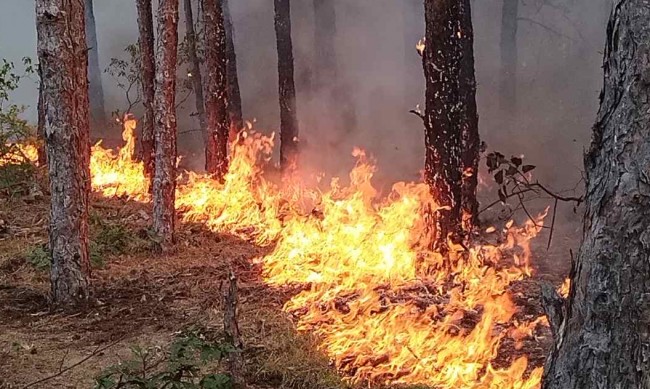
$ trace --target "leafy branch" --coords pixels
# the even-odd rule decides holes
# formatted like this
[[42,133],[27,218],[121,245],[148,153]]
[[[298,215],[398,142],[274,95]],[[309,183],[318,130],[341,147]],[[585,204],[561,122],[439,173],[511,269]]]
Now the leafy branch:
[[552,240],[556,217],[558,201],[574,203],[577,208],[584,200],[583,196],[578,197],[574,196],[566,196],[556,193],[549,189],[537,180],[533,181],[530,173],[537,167],[533,165],[524,164],[523,158],[514,156],[508,159],[502,154],[498,152],[493,152],[486,155],[486,163],[488,168],[488,172],[493,175],[494,179],[498,186],[497,194],[499,199],[482,208],[479,212],[479,214],[500,203],[506,204],[510,198],[515,198],[530,220],[538,227],[544,227],[537,225],[536,221],[526,207],[525,202],[525,195],[530,194],[535,194],[539,196],[544,196],[553,199],[554,203],[552,220],[550,228],[550,233],[547,248],[550,246]]

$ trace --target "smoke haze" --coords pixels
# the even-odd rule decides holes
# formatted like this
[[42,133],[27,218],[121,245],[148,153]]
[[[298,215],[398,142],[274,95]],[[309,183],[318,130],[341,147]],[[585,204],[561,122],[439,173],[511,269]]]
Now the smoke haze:
[[[378,159],[381,177],[387,181],[398,179],[417,180],[424,159],[423,128],[420,119],[408,112],[424,101],[424,78],[415,45],[424,32],[422,0],[335,0],[337,29],[335,39],[339,70],[337,80],[314,93],[310,85],[318,64],[313,64],[314,50],[313,6],[311,0],[294,0],[291,4],[301,140],[308,164],[335,174],[345,174],[353,161],[350,155],[353,146],[363,147]],[[477,0],[472,2],[481,136],[491,150],[498,150],[507,155],[524,154],[528,163],[538,165],[536,176],[556,188],[572,187],[581,178],[582,154],[588,142],[597,107],[602,78],[600,67],[606,21],[611,5],[609,0],[533,0],[521,4],[518,28],[518,112],[501,112],[498,102],[500,59],[501,0]],[[247,119],[256,119],[256,127],[266,132],[277,131],[279,120],[277,96],[277,63],[273,17],[273,2],[269,0],[230,0],[234,28],[244,114]],[[100,63],[104,69],[113,57],[123,57],[124,46],[137,42],[137,17],[133,0],[95,0]],[[37,57],[33,0],[3,0],[3,12],[0,16],[0,56],[18,63],[23,56]],[[194,106],[190,98],[184,105],[180,117],[180,140],[186,149],[200,146],[200,133],[188,131],[198,126],[194,117],[188,117]],[[108,74],[102,74],[107,112],[126,106],[123,93]],[[27,105],[29,118],[35,120],[36,84],[34,80],[24,82],[13,98],[18,103]],[[336,85],[343,85],[349,93],[348,107],[327,106],[326,98]],[[355,108],[356,124],[344,129],[335,119],[342,108]],[[184,29],[182,16],[179,24],[182,34]]]

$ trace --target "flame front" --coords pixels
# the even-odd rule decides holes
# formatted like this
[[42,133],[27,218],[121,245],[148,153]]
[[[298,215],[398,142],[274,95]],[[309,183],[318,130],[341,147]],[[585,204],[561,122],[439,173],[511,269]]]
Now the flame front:
[[[510,283],[530,276],[530,240],[540,231],[544,215],[518,228],[509,222],[503,230],[503,243],[478,245],[452,258],[451,265],[443,266],[440,254],[428,250],[424,210],[437,208],[425,184],[397,182],[388,195],[380,198],[370,182],[376,167],[361,150],[355,150],[357,164],[350,173],[348,186],[335,178],[326,190],[308,187],[295,178],[278,185],[265,177],[263,168],[273,150],[273,138],[248,132],[231,144],[230,170],[222,184],[205,174],[185,173],[178,179],[177,206],[183,221],[202,223],[213,231],[228,232],[270,247],[271,252],[256,261],[262,265],[264,281],[273,287],[300,286],[301,291],[287,302],[284,308],[295,320],[298,331],[312,331],[319,337],[321,350],[328,355],[340,371],[353,382],[421,384],[447,388],[538,388],[541,377],[541,368],[531,370],[525,357],[496,365],[494,361],[504,338],[511,337],[517,342],[531,335],[537,324],[543,324],[543,319],[521,324],[512,319],[517,310],[507,290]],[[124,196],[140,201],[150,200],[142,163],[133,160],[133,123],[126,122],[124,134],[126,146],[116,153],[97,144],[92,148],[91,169],[93,189],[107,196]]]

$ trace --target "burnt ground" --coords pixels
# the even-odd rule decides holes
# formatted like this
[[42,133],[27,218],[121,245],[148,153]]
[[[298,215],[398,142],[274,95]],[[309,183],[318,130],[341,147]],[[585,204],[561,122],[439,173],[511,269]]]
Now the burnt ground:
[[[19,388],[52,375],[92,354],[96,355],[71,370],[32,387],[55,388],[91,388],[95,378],[103,369],[129,357],[131,345],[166,347],[180,331],[197,325],[219,332],[223,329],[223,291],[229,268],[238,274],[240,306],[239,324],[245,344],[246,370],[243,374],[249,387],[298,388],[339,388],[346,387],[324,357],[316,351],[314,339],[297,333],[281,308],[288,295],[283,291],[271,290],[260,281],[260,268],[250,261],[264,253],[264,249],[233,236],[214,234],[194,225],[181,225],[178,235],[179,246],[175,253],[164,256],[154,254],[147,239],[148,206],[119,199],[93,198],[91,210],[91,235],[93,255],[93,303],[71,312],[52,310],[48,300],[49,283],[47,270],[38,254],[47,239],[47,200],[41,196],[0,193],[0,388]],[[548,259],[540,261],[540,277],[559,283],[567,270],[567,243],[573,243],[570,232],[557,232],[556,244],[568,240],[554,253],[541,249]],[[548,331],[535,331],[541,340],[525,341],[523,349],[504,342],[503,363],[526,352],[535,366],[542,366],[549,340]],[[537,280],[529,280],[512,287],[515,301],[523,306],[522,315],[533,316],[540,314]],[[129,239],[113,226],[125,226]],[[97,353],[98,349],[109,345],[108,349]]]

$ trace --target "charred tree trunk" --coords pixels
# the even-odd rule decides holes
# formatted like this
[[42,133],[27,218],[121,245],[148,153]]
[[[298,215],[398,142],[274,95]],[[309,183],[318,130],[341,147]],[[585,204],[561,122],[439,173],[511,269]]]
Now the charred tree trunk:
[[198,116],[200,128],[203,135],[204,143],[207,142],[208,138],[206,130],[205,103],[203,93],[203,84],[201,72],[201,65],[197,53],[197,36],[195,31],[192,4],[192,0],[184,0],[184,5],[186,29],[186,37],[188,48],[188,53],[191,71],[192,88],[193,88],[195,96],[195,107]]
[[223,13],[221,0],[203,0],[205,39],[205,63],[207,71],[206,90],[206,129],[208,140],[206,147],[206,170],[214,175],[218,179],[222,181],[228,169],[228,139],[230,124],[228,109],[228,92],[227,71],[226,38]]
[[174,242],[175,214],[176,164],[177,154],[176,144],[177,128],[175,105],[178,32],[178,0],[159,0],[158,17],[158,37],[155,97],[155,169],[153,195],[153,224],[154,230],[160,239],[160,249],[167,251]]
[[86,39],[88,50],[88,68],[89,90],[90,112],[93,129],[94,128],[101,130],[107,125],[104,103],[103,89],[101,77],[101,72],[98,55],[98,47],[95,18],[93,6],[93,0],[85,0]]
[[505,112],[512,114],[516,107],[516,84],[517,62],[517,46],[518,12],[519,0],[503,0],[500,44],[501,58],[501,70],[499,92],[501,109]]
[[475,67],[473,47],[474,39],[470,1],[465,1],[466,7],[461,24],[463,48],[462,60],[460,65],[459,86],[460,108],[459,113],[459,122],[462,129],[463,152],[462,159],[462,195],[461,199],[462,215],[462,225],[465,235],[478,223],[478,208],[477,193],[480,151],[480,144],[478,111],[476,101],[476,90]]
[[[138,16],[139,38],[140,62],[141,67],[140,79],[143,97],[144,115],[142,123],[140,157],[144,164],[145,172],[151,181],[153,181],[154,171],[154,126],[155,118],[154,113],[155,77],[155,73],[153,21],[153,14],[151,0],[136,0]],[[151,191],[154,185],[150,185]]]
[[471,228],[476,215],[476,191],[478,155],[478,120],[475,98],[476,86],[474,74],[473,45],[473,34],[469,0],[425,0],[426,42],[423,59],[426,82],[426,109],[424,114],[426,155],[425,166],[425,179],[439,205],[446,208],[439,210],[434,227],[434,247],[444,250],[448,236],[457,241]]
[[243,119],[241,95],[238,76],[236,52],[234,42],[234,29],[230,12],[229,4],[228,0],[222,0],[226,38],[227,73],[228,87],[228,103],[230,118],[230,122],[231,132],[238,133],[243,127]]
[[608,25],[604,64],[604,84],[597,121],[594,127],[591,147],[585,158],[587,181],[583,241],[574,270],[565,318],[558,339],[547,364],[542,387],[547,389],[622,388],[650,388],[650,282],[650,185],[648,181],[648,167],[650,163],[650,5],[646,0],[617,0]]
[[298,146],[297,142],[299,130],[298,126],[296,106],[296,93],[294,81],[294,67],[291,31],[290,0],[274,0],[275,16],[275,27],[277,44],[278,62],[279,86],[280,117],[281,121],[280,128],[281,141],[280,152],[280,159],[281,169],[285,171],[296,167],[298,155]]
[[84,0],[36,0],[36,15],[38,38],[38,54],[43,82],[41,86],[46,116],[44,127],[50,180],[51,206],[49,232],[49,241],[52,258],[51,275],[52,296],[54,303],[67,304],[82,301],[88,297],[90,270],[88,246],[88,195],[90,187],[89,161],[90,157],[89,136],[89,108],[87,69],[88,65],[86,46]]

